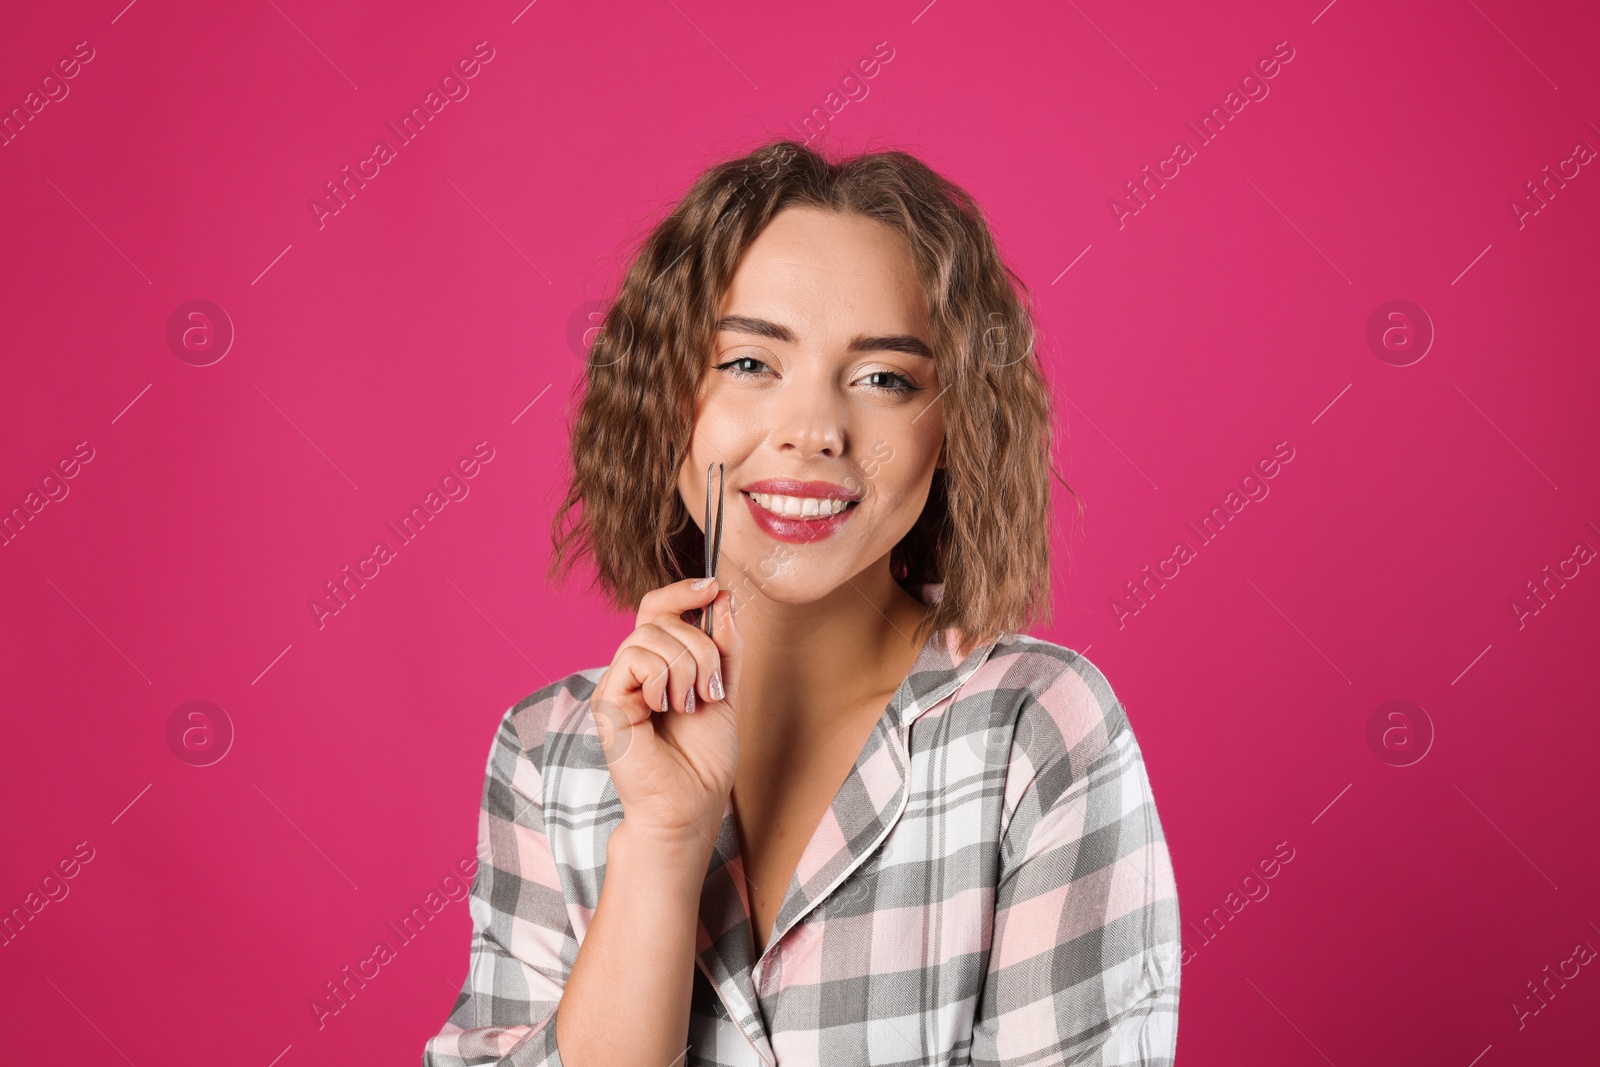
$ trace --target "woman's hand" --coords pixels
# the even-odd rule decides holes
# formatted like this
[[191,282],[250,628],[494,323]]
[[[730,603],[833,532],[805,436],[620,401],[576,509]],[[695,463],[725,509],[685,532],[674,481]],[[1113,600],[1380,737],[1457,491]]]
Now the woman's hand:
[[[648,592],[641,601],[634,631],[622,642],[592,695],[591,708],[630,835],[657,839],[672,846],[711,848],[733,785],[737,758],[737,695],[742,642],[731,612],[731,594],[719,589],[716,582],[696,591],[690,578]],[[696,607],[714,611],[714,638],[680,616]]]

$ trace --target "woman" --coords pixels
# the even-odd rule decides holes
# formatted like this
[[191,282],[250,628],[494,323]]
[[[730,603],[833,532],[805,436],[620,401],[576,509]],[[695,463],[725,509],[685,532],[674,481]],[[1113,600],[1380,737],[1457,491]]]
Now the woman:
[[[1176,1042],[1180,938],[1173,871],[1137,742],[1107,680],[1077,652],[1016,632],[1047,606],[1050,408],[1019,280],[1002,262],[979,211],[966,194],[905,152],[881,152],[834,165],[798,142],[777,142],[707,171],[645,241],[601,327],[572,435],[572,481],[557,520],[551,574],[587,553],[613,602],[638,614],[609,665],[569,674],[509,708],[493,741],[483,794],[470,972],[444,1029],[426,1044],[423,1065],[530,1065],[1171,1064]],[[708,466],[725,477],[719,578],[702,582]]]

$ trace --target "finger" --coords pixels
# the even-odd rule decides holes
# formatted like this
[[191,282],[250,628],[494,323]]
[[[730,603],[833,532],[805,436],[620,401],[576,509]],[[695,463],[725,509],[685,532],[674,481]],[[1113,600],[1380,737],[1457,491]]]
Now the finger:
[[692,585],[699,580],[690,578],[648,591],[641,600],[636,619],[636,626],[652,621],[664,614],[679,616],[690,610],[702,607],[711,602],[720,587],[715,578],[705,589],[695,590]]
[[[723,699],[726,691],[720,650],[712,637],[707,635],[699,626],[675,617],[663,617],[655,622],[684,645],[697,664],[694,683],[698,709],[699,702],[709,703]],[[722,683],[724,691],[720,694],[714,691],[712,683],[714,676]]]
[[610,683],[606,688],[596,690],[595,699],[620,709],[623,721],[613,724],[621,728],[636,725],[648,719],[651,714],[660,710],[662,693],[667,675],[666,662],[658,650],[639,643],[632,636],[618,651],[607,673]]
[[744,646],[742,635],[739,630],[732,592],[724,590],[713,603],[712,608],[714,615],[714,633],[710,638],[717,648],[720,660],[725,698],[731,702],[738,683],[743,658]]
[[635,630],[625,643],[630,647],[646,649],[656,657],[651,675],[644,680],[642,688],[654,711],[687,710],[688,696],[700,671],[699,662],[685,642],[671,627],[674,623],[694,631],[679,619],[669,618],[646,623]]

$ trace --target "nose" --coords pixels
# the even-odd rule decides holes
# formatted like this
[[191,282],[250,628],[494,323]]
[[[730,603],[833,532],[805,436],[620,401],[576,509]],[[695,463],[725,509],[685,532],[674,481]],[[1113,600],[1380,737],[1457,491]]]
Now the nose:
[[804,459],[816,456],[837,458],[842,455],[846,440],[845,413],[847,407],[826,381],[798,379],[775,399],[773,410],[769,413],[772,420],[774,442],[779,451],[795,454]]

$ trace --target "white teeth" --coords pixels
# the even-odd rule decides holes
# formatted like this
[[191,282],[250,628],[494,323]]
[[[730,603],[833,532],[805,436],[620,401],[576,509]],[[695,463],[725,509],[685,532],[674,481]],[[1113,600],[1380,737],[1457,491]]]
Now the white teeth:
[[751,497],[768,510],[787,517],[802,518],[819,518],[834,515],[844,510],[850,501],[835,499],[826,499],[810,497],[794,497],[755,493],[749,493]]

